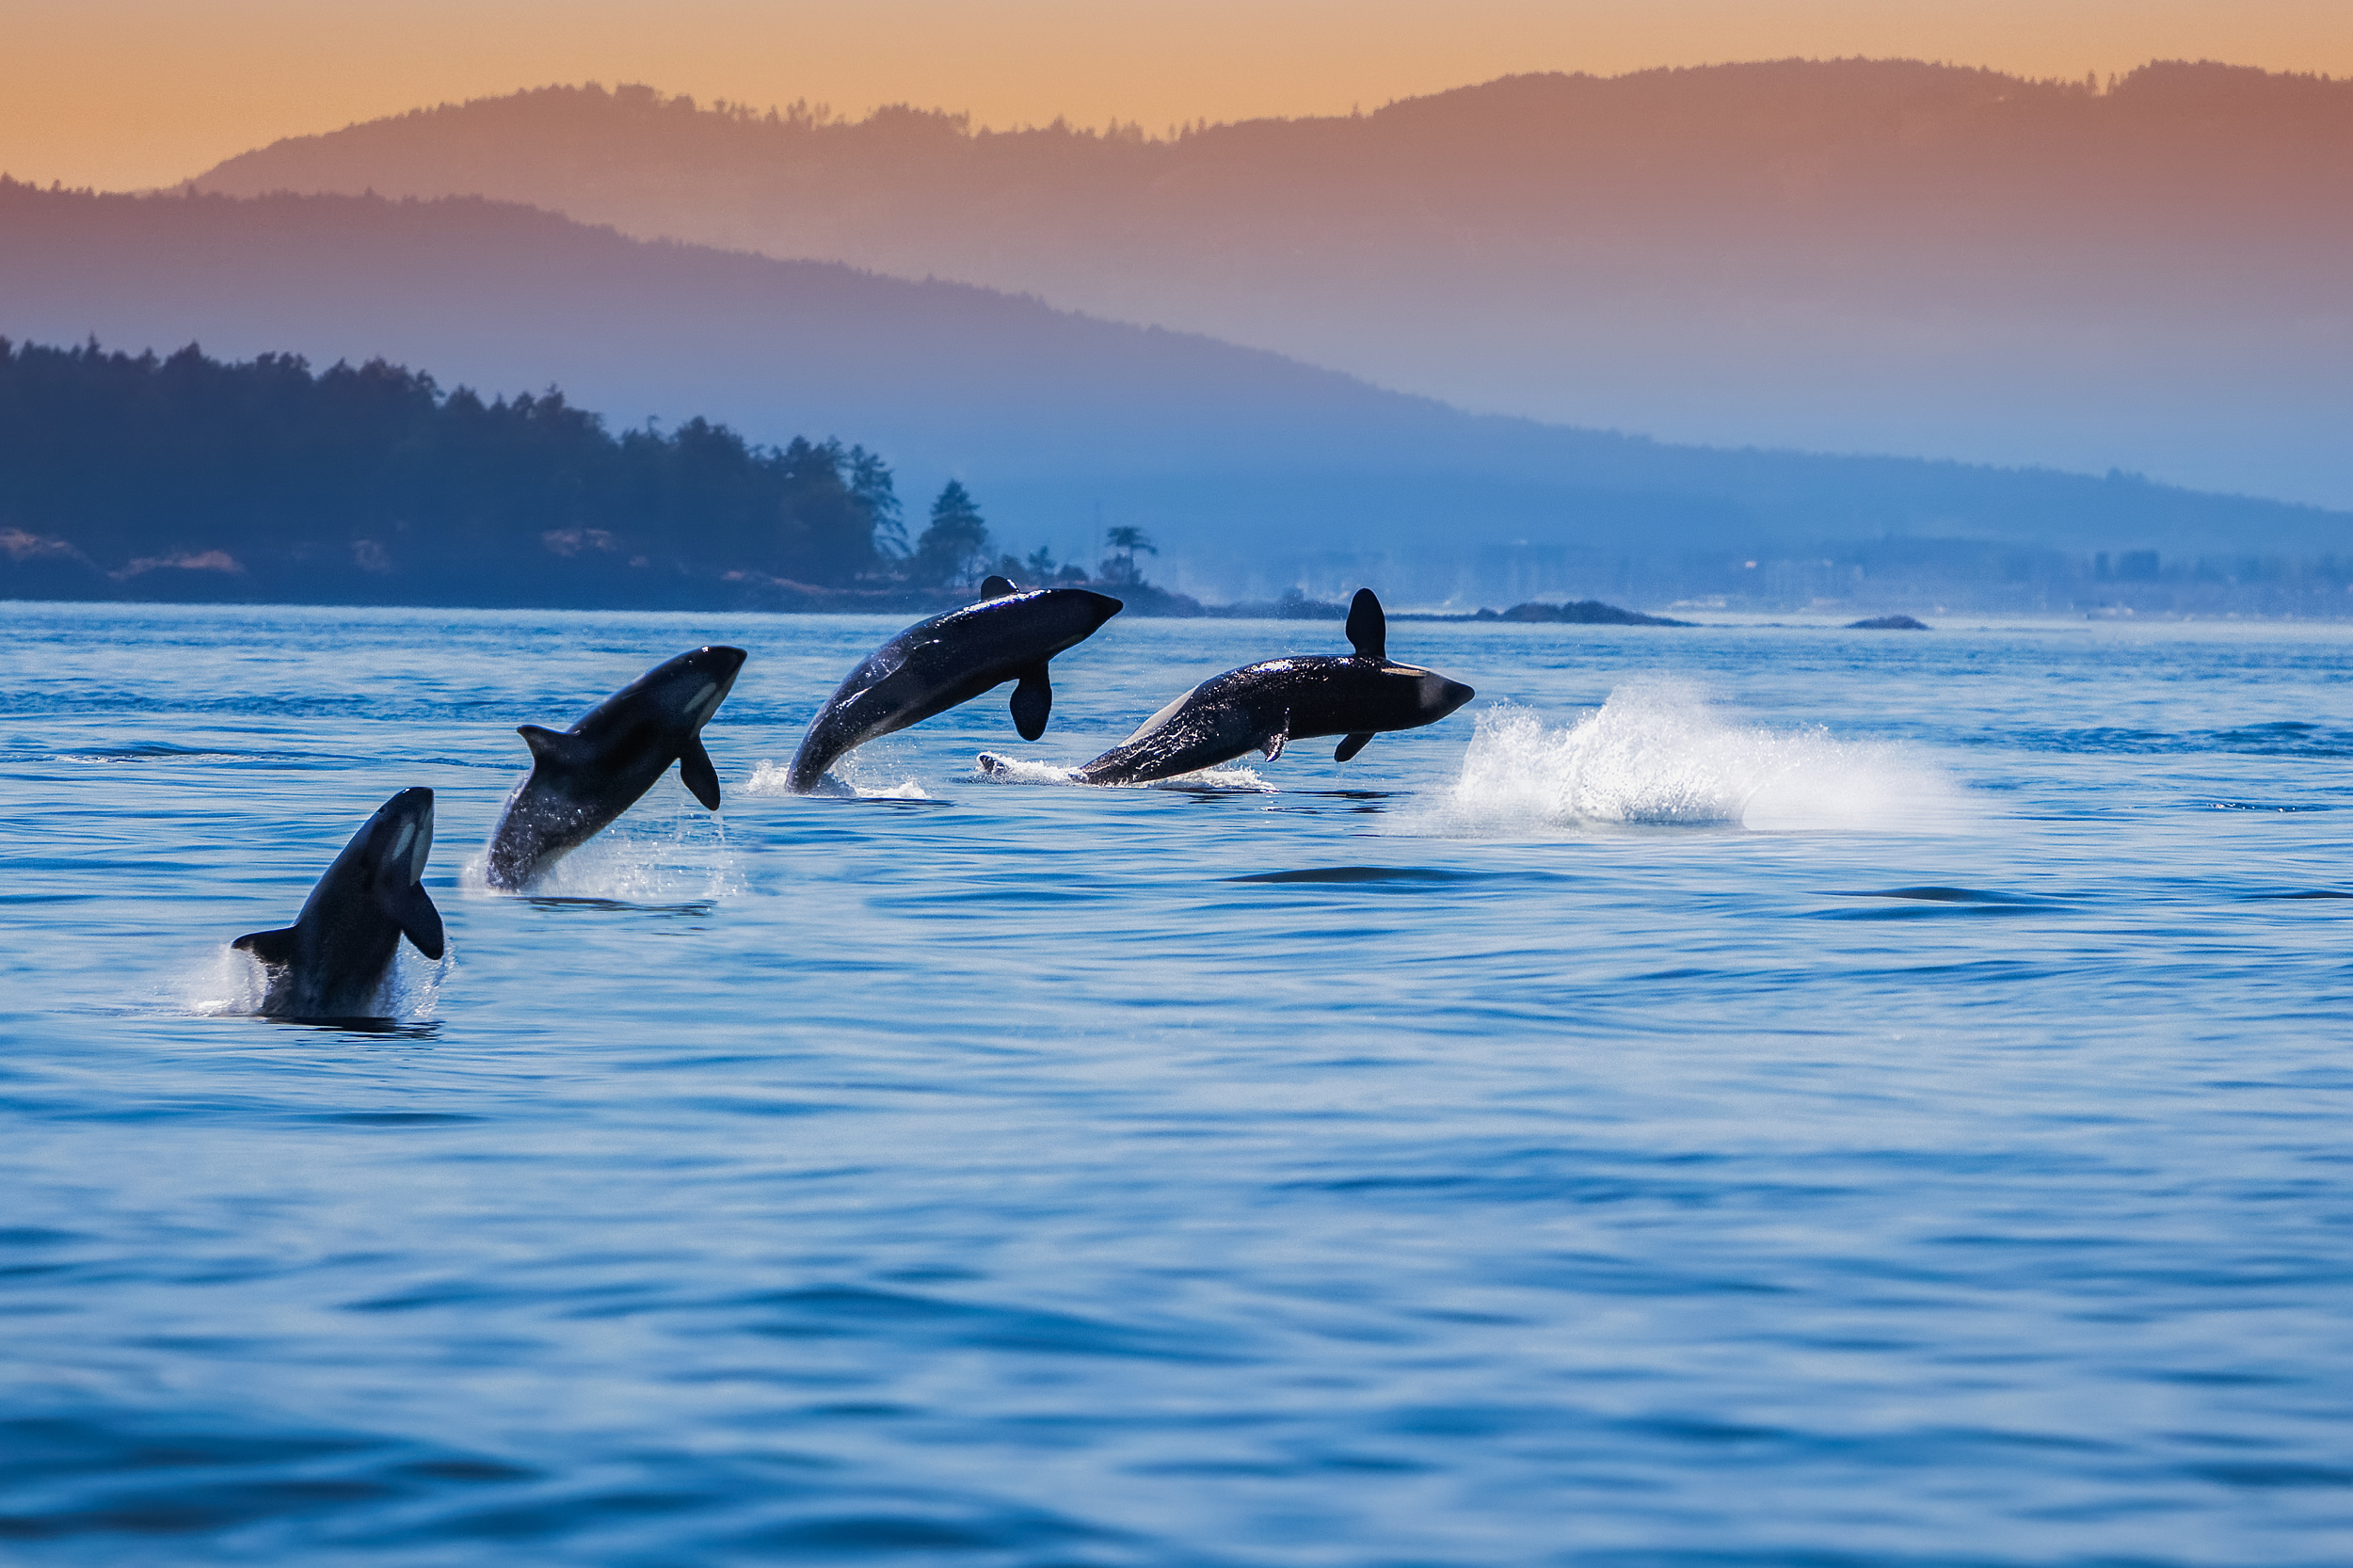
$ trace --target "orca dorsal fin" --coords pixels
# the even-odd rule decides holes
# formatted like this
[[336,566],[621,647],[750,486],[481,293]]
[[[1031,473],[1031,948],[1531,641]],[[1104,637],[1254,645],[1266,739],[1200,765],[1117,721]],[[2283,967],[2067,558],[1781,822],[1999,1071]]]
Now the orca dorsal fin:
[[1334,753],[1336,762],[1346,762],[1359,753],[1374,737],[1373,731],[1349,733],[1340,743]]
[[984,599],[991,599],[1012,595],[1017,591],[1013,582],[1001,575],[991,574],[983,581],[980,591]]
[[1022,674],[1010,699],[1010,711],[1018,733],[1026,741],[1036,741],[1047,729],[1052,700],[1052,692],[1047,664],[1042,664]]
[[688,737],[680,753],[679,762],[680,779],[699,802],[708,809],[716,811],[721,804],[721,792],[714,766],[697,735]]
[[1353,598],[1346,622],[1346,633],[1353,648],[1356,656],[1377,660],[1385,660],[1385,616],[1376,595],[1369,588],[1360,588]]
[[444,953],[444,936],[442,922],[438,910],[421,885],[411,883],[396,890],[389,891],[383,897],[384,911],[399,925],[402,932],[426,958],[439,961]]
[[230,945],[234,949],[247,952],[264,964],[280,967],[292,963],[296,952],[296,927],[289,927],[252,933],[238,937]]
[[518,731],[531,751],[535,763],[561,767],[574,761],[577,750],[577,738],[568,733],[554,731],[536,725],[518,726]]

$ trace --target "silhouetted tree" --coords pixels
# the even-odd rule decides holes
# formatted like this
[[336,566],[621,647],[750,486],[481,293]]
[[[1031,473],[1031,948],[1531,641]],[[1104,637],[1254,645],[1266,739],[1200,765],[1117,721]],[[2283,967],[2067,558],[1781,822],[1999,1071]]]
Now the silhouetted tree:
[[1157,548],[1142,529],[1134,526],[1117,526],[1107,531],[1105,538],[1113,552],[1103,562],[1103,577],[1109,582],[1131,585],[1141,584],[1143,581],[1135,558],[1138,552],[1158,554]]
[[917,582],[937,585],[961,584],[976,579],[992,554],[992,540],[981,513],[961,482],[950,479],[933,504],[928,524],[920,537],[910,566]]

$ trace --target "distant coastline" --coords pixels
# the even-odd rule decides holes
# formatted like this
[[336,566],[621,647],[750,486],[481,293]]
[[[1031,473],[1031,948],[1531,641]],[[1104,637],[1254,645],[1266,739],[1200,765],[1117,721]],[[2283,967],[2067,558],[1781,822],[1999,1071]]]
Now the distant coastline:
[[[1731,505],[1691,537],[1633,523],[1603,497],[1564,493],[1552,521],[1523,538],[1482,544],[1476,530],[1496,522],[1476,492],[1427,479],[1400,482],[1337,461],[1312,485],[1259,475],[1239,512],[1215,486],[1160,501],[1167,558],[1144,568],[1157,545],[1133,522],[1102,529],[1083,560],[1009,549],[1067,526],[1068,507],[1032,488],[976,494],[952,480],[920,518],[904,519],[893,471],[875,451],[831,437],[761,445],[708,418],[614,431],[558,390],[488,398],[383,360],[315,370],[294,354],[227,362],[190,345],[168,357],[0,342],[0,600],[928,615],[959,601],[956,586],[985,577],[1108,586],[1142,616],[1335,620],[1353,586],[1373,585],[1395,601],[1505,606],[1467,614],[1509,621],[1643,625],[1690,611],[1852,617],[1897,613],[2340,620],[2353,616],[2353,556],[2325,531],[2331,515],[2171,490],[2129,476],[1981,475],[1986,485],[2041,486],[2077,525],[2156,533],[2181,520],[2294,521],[2307,533],[2258,554],[2192,534],[2189,549],[2087,549],[2058,534],[2059,513],[2010,512],[2011,526],[2052,529],[2041,543],[1907,533],[1894,513],[1871,536],[1790,535]],[[1428,503],[1411,536],[1349,533],[1343,545],[1303,553],[1299,521],[1354,488]],[[1740,494],[1798,493],[1760,456]],[[1790,459],[1858,473],[1900,468],[1877,459]]]

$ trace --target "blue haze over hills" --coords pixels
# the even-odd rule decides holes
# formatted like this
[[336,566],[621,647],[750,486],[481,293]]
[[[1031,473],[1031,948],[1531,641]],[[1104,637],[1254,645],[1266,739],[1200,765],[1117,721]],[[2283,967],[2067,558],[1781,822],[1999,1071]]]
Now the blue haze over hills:
[[[952,473],[972,488],[1006,545],[1085,557],[1099,524],[1142,524],[1160,539],[1161,580],[1212,599],[1371,581],[1398,600],[1468,602],[1593,593],[1651,603],[1716,593],[1760,604],[1938,599],[2054,610],[2164,591],[2174,605],[2194,577],[2243,607],[2329,614],[2342,604],[2346,514],[2144,483],[1920,461],[1701,449],[1462,412],[1280,358],[1182,333],[1107,323],[984,289],[627,237],[536,210],[475,199],[420,201],[361,197],[97,196],[0,186],[0,332],[18,339],[168,349],[195,340],[216,357],[295,351],[319,364],[382,357],[488,392],[556,387],[619,425],[708,414],[761,441],[835,435],[882,454],[916,499]],[[0,520],[37,534],[40,519]]]
[[626,232],[981,284],[1118,321],[1201,332],[1465,408],[1702,444],[1920,456],[2101,473],[2117,467],[2187,487],[2353,507],[2353,83],[2206,63],[2155,62],[2105,83],[2040,81],[1914,60],[1774,60],[1626,74],[1523,74],[1392,104],[1359,116],[1256,120],[1146,136],[1137,127],[977,130],[962,116],[897,105],[851,122],[802,106],[763,114],[629,88],[554,87],[402,115],[253,150],[193,179],[205,191],[491,196]]

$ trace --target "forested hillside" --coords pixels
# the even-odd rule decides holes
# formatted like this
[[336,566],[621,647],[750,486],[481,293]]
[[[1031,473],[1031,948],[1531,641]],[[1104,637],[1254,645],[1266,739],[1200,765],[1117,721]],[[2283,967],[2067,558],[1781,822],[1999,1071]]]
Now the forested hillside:
[[[1109,529],[1143,527],[1159,546],[1154,580],[1205,600],[1271,600],[1294,584],[1325,599],[1369,584],[1398,602],[1494,604],[1594,598],[1646,607],[1715,594],[1773,604],[1862,596],[1872,608],[1974,601],[2064,609],[2098,552],[2156,552],[2166,569],[2212,557],[2225,577],[2345,552],[2346,514],[2107,477],[1893,458],[1699,448],[1468,413],[1208,338],[1106,323],[999,293],[627,237],[508,203],[349,197],[104,196],[0,184],[0,335],[168,353],[195,340],[224,360],[298,352],[315,365],[379,360],[426,369],[442,387],[564,390],[568,405],[600,411],[610,431],[683,431],[696,415],[779,451],[832,432],[888,457],[909,504],[958,479],[980,500],[1004,550],[1095,563]],[[518,537],[595,527],[634,542],[572,559],[583,584],[610,584],[609,566],[678,561],[680,584],[706,567],[695,542],[656,537],[657,520],[517,523]],[[771,552],[741,563],[765,576],[802,568]],[[188,536],[167,552],[221,550],[258,575],[233,547]],[[0,526],[61,538],[58,527],[16,518]],[[396,564],[410,562],[394,538],[362,530]],[[397,591],[376,576],[351,576],[355,594]],[[1881,588],[1881,572],[1905,574],[1902,599]],[[223,589],[242,579],[193,571]]]
[[0,343],[0,596],[263,599],[345,601],[653,605],[792,602],[788,584],[885,587],[906,576],[893,476],[875,455],[832,439],[764,447],[697,417],[668,433],[646,427],[614,433],[554,390],[486,400],[464,387],[444,393],[429,375],[376,360],[313,373],[300,357],[274,354],[226,364],[190,346],[166,357]]

